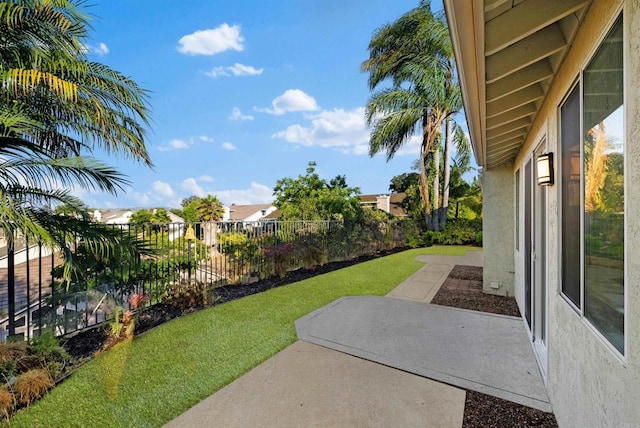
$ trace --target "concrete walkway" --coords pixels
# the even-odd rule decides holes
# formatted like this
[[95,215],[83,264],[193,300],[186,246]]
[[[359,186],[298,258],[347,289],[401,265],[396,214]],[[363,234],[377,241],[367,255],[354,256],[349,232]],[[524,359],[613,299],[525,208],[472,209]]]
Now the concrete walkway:
[[[341,299],[295,322],[300,340],[167,424],[167,427],[275,427],[325,426],[376,427],[394,426],[461,427],[463,418],[465,391],[436,380],[522,402],[522,396],[527,398],[526,404],[541,408],[547,406],[546,393],[523,386],[540,377],[537,366],[525,365],[532,377],[524,379],[518,370],[503,376],[504,360],[513,363],[512,358],[524,359],[528,365],[533,356],[526,334],[522,321],[511,317],[491,316],[428,304],[456,264],[482,266],[482,252],[467,252],[465,256],[419,256],[426,265],[390,293],[387,298],[367,296]],[[513,354],[499,359],[491,351],[490,331],[497,337],[506,334],[520,338]],[[499,378],[518,378],[505,387]],[[503,341],[498,350],[505,351],[509,344]]]

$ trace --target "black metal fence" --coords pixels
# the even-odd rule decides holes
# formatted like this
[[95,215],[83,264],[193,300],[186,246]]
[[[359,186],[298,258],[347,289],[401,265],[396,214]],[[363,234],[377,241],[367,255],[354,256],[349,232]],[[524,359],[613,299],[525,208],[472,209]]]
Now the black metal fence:
[[32,338],[45,329],[52,329],[56,335],[65,335],[112,319],[117,308],[126,309],[132,296],[139,292],[148,297],[147,304],[160,303],[172,288],[192,281],[211,287],[254,282],[274,276],[284,276],[289,271],[342,261],[417,243],[418,227],[409,220],[391,220],[386,222],[303,221],[291,222],[274,221],[199,223],[189,225],[184,223],[136,225],[111,225],[122,233],[142,238],[154,251],[154,256],[140,256],[135,259],[113,258],[107,261],[95,259],[82,250],[81,240],[74,242],[75,258],[85,274],[70,282],[62,281],[61,258],[49,249],[26,241],[19,251],[11,244],[17,240],[8,239],[5,246],[6,255],[0,256],[0,341],[12,337]]

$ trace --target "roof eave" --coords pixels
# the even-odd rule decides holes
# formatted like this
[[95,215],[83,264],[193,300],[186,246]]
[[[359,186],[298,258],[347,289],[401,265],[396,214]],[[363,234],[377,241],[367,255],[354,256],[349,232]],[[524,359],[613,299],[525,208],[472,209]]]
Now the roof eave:
[[486,113],[485,92],[484,29],[483,6],[482,0],[473,0],[469,3],[456,0],[443,0],[444,6],[447,18],[450,35],[453,45],[458,75],[463,96],[464,108],[475,158],[478,165],[482,167],[486,166],[485,133],[484,125]]

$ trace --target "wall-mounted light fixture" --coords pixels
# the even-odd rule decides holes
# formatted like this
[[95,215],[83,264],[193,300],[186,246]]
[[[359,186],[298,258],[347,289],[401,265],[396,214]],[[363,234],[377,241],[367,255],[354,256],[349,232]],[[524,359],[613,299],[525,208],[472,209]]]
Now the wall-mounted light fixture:
[[538,185],[549,186],[554,184],[553,156],[553,153],[546,153],[538,156],[536,160],[537,177],[537,181]]

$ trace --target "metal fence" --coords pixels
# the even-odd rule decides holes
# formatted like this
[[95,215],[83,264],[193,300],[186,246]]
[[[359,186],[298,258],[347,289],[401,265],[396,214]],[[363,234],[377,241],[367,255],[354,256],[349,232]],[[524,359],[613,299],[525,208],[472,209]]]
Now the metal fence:
[[255,282],[274,276],[284,276],[289,271],[312,268],[331,262],[348,260],[404,246],[416,241],[419,229],[411,220],[392,220],[387,222],[301,221],[220,222],[187,224],[111,225],[122,234],[141,238],[154,252],[154,256],[140,256],[134,259],[118,258],[99,260],[84,251],[80,239],[73,243],[75,259],[84,274],[69,283],[62,280],[61,258],[49,249],[26,241],[22,249],[16,250],[9,239],[5,249],[6,255],[0,257],[0,341],[11,337],[32,338],[45,329],[52,329],[56,335],[65,335],[112,319],[117,308],[127,308],[133,293],[143,293],[149,297],[147,305],[160,302],[173,287],[195,282],[211,287]]

